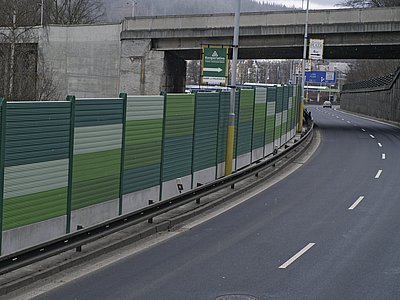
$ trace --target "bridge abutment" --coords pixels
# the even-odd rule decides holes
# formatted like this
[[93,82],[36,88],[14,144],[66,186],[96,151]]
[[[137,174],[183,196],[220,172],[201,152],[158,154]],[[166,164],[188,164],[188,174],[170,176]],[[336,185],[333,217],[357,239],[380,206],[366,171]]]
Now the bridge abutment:
[[151,39],[137,39],[135,40],[121,40],[121,47],[120,82],[120,90],[133,95],[139,95],[158,94],[162,91],[171,92],[183,92],[185,88],[186,78],[186,60],[166,51],[157,51],[151,50]]
[[180,93],[185,91],[187,65],[185,60],[177,56],[170,52],[165,52],[165,83],[164,90],[168,92],[175,93]]

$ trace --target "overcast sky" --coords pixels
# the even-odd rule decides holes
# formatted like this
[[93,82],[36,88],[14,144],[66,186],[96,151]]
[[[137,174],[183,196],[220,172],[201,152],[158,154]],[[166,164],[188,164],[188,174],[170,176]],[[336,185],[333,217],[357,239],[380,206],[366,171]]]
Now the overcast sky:
[[[310,0],[310,8],[311,10],[316,9],[328,9],[339,8],[334,5],[342,1],[340,0]],[[259,2],[270,2],[268,3],[274,2],[274,3],[286,5],[286,6],[291,7],[293,6],[301,8],[303,3],[305,9],[307,4],[307,0],[304,0],[304,4],[302,0],[259,0]]]

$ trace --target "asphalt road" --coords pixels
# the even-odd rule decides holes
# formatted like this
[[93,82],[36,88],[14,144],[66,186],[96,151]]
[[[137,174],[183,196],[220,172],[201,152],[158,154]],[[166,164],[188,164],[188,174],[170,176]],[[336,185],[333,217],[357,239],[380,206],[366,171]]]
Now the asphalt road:
[[251,295],[258,299],[400,299],[400,129],[356,117],[331,109],[309,107],[322,135],[322,141],[317,151],[305,165],[277,184],[238,206],[209,221],[145,251],[129,257],[42,295],[36,299],[214,299],[220,296],[230,294]]

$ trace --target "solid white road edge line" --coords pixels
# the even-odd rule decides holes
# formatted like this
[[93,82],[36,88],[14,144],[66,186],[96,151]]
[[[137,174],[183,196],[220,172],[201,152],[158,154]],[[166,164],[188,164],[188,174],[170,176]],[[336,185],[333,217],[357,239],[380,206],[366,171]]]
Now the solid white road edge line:
[[385,160],[386,158],[386,154],[384,153],[382,153],[382,160]]
[[351,210],[355,210],[354,209],[364,198],[364,196],[360,196],[355,202],[355,203],[347,209]]
[[378,179],[382,173],[382,170],[379,170],[376,175],[375,178],[376,179]]
[[296,260],[300,257],[311,248],[316,244],[314,243],[309,243],[308,245],[301,250],[291,258],[279,267],[280,269],[284,269],[288,267],[290,265]]
[[341,113],[345,114],[358,118],[366,120],[377,123],[389,126],[395,128],[399,128],[399,126],[398,125],[394,125],[386,122],[377,120],[372,118],[369,118],[365,116],[361,116],[353,113],[342,111],[344,110],[340,110]]

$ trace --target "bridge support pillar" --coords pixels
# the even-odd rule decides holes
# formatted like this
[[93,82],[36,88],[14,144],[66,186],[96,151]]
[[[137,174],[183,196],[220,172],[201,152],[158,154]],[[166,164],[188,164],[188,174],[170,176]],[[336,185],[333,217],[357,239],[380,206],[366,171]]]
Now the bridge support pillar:
[[127,93],[131,95],[145,95],[158,94],[163,91],[170,92],[184,92],[186,80],[186,61],[177,56],[168,52],[151,50],[151,39],[141,39],[139,40],[121,40],[121,47],[120,76],[120,84],[119,91]]
[[165,83],[164,90],[168,92],[181,93],[185,91],[187,65],[185,60],[169,52],[165,52]]

